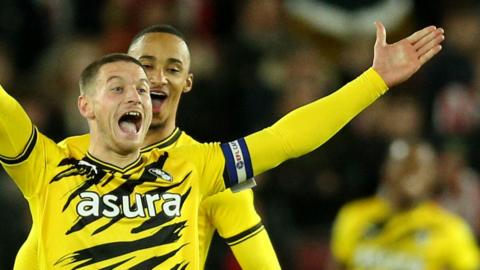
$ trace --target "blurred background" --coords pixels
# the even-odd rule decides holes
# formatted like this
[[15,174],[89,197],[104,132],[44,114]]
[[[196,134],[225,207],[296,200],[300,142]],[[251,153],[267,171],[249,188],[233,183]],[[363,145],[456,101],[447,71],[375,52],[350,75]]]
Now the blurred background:
[[[360,115],[325,145],[305,157],[284,163],[276,169],[258,177],[258,186],[254,189],[257,208],[269,233],[284,269],[322,269],[330,251],[328,245],[332,223],[339,208],[346,202],[373,194],[379,182],[379,172],[387,146],[393,138],[426,138],[437,147],[440,156],[442,189],[438,193],[438,202],[467,219],[479,240],[480,234],[480,17],[479,1],[415,0],[185,0],[0,0],[0,82],[24,107],[41,131],[57,141],[67,136],[88,132],[87,127],[75,106],[78,93],[77,83],[81,70],[96,57],[109,52],[125,52],[132,37],[141,29],[155,23],[172,24],[186,34],[192,54],[193,91],[183,96],[178,125],[200,141],[229,141],[270,125],[288,111],[330,93],[357,76],[371,65],[375,35],[374,19],[383,21],[387,29],[387,41],[393,42],[420,28],[432,24],[444,27],[446,34],[443,51],[407,82],[395,88]],[[11,269],[17,250],[26,237],[31,223],[27,204],[17,188],[4,172],[0,170],[0,209],[0,269]],[[239,269],[228,249],[217,237],[210,253],[207,269]]]

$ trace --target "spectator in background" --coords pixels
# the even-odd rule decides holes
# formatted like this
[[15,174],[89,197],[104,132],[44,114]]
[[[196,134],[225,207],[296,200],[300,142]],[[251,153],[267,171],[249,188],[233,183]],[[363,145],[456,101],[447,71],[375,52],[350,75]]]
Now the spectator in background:
[[390,146],[388,156],[384,165],[382,185],[377,195],[349,203],[342,208],[337,217],[333,230],[331,246],[336,269],[451,269],[474,270],[480,267],[479,252],[473,235],[465,221],[440,207],[432,198],[439,182],[437,171],[437,155],[428,143],[399,140],[395,140]]

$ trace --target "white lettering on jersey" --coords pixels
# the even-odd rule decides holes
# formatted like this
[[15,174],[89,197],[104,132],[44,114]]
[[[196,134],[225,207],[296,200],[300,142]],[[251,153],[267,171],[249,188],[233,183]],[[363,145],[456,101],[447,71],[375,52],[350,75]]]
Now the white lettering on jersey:
[[165,202],[162,206],[163,210],[167,215],[171,217],[176,216],[180,216],[181,196],[177,194],[167,193],[162,195],[162,197],[165,201]]
[[120,214],[120,210],[119,207],[116,206],[115,202],[117,199],[118,198],[114,195],[108,194],[103,196],[103,201],[105,205],[107,208],[102,212],[104,216],[111,218],[118,216]]
[[101,196],[94,192],[86,191],[79,194],[81,199],[76,208],[78,215],[83,217],[94,216],[102,216],[111,218],[122,215],[128,218],[144,217],[148,216],[152,217],[158,214],[155,202],[163,200],[162,209],[165,214],[170,217],[177,217],[181,215],[181,195],[172,193],[166,193],[161,195],[157,194],[145,194],[134,193],[134,199],[133,201],[129,195],[123,196],[117,196],[112,194],[108,194]]
[[244,181],[247,178],[246,175],[244,159],[243,154],[239,145],[238,141],[229,142],[229,144],[235,161],[235,165],[239,179],[243,179],[240,181]]

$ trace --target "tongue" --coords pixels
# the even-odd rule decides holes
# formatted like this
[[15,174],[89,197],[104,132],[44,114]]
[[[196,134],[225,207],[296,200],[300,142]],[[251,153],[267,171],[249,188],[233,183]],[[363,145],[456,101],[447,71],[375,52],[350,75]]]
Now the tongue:
[[133,134],[137,133],[136,126],[134,123],[126,121],[121,121],[119,125],[121,130],[126,133],[130,133]]
[[161,109],[161,104],[162,106],[163,101],[159,99],[152,99],[152,112],[155,113],[159,113]]

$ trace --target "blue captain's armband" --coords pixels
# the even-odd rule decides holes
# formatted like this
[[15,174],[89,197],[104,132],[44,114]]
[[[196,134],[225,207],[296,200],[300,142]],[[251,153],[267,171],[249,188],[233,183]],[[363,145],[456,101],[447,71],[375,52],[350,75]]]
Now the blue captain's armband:
[[[233,186],[241,187],[240,190],[245,188],[249,188],[255,185],[255,181],[253,179],[253,171],[250,157],[247,146],[244,139],[243,138],[230,142],[221,144],[221,148],[223,152],[225,159],[224,179],[226,187],[235,187]],[[240,191],[236,188],[232,188],[232,191]]]

